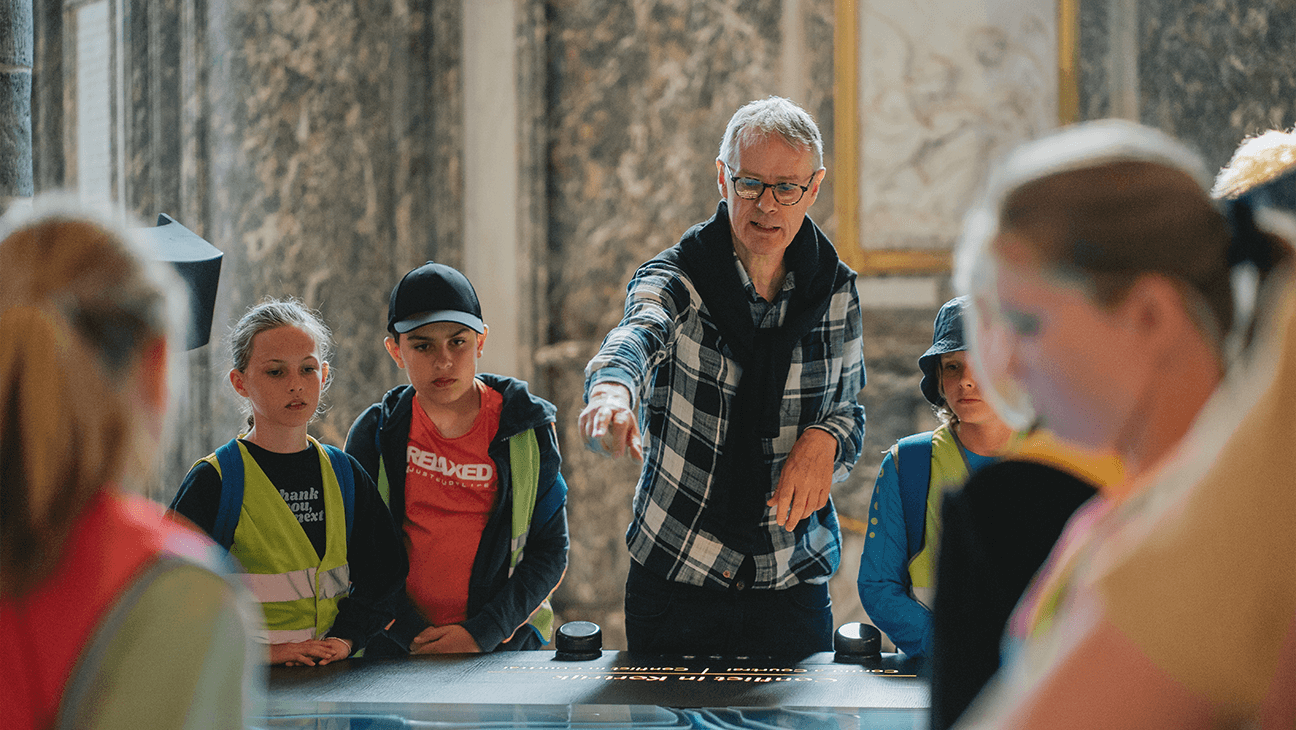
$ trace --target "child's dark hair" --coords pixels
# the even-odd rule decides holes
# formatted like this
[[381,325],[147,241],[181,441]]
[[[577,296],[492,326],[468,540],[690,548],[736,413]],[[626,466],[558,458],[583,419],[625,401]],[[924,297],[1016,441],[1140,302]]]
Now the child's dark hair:
[[[231,329],[228,338],[231,358],[234,369],[245,373],[250,361],[255,335],[284,326],[295,326],[310,336],[316,344],[319,359],[326,363],[331,356],[333,347],[332,334],[319,313],[307,307],[297,298],[278,299],[267,297],[247,311]],[[321,399],[316,412],[317,417],[324,412],[323,396],[332,380],[331,373],[321,386]],[[254,424],[250,402],[245,402],[243,406],[249,430]]]

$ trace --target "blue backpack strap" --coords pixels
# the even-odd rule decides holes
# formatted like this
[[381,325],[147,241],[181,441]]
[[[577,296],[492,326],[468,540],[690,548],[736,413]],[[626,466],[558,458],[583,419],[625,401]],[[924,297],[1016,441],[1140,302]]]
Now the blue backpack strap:
[[354,518],[354,509],[355,491],[354,474],[349,457],[341,450],[331,445],[321,444],[328,456],[342,493],[346,523],[346,534],[349,541],[351,535]]
[[925,432],[902,438],[897,445],[897,473],[908,548],[908,557],[912,559],[923,548],[926,519],[926,509],[931,470],[932,432]]
[[568,488],[561,473],[557,473],[553,484],[543,499],[539,500],[535,506],[533,520],[533,524],[542,526],[546,524],[555,516],[565,503]]
[[219,544],[227,550],[232,546],[234,535],[242,509],[244,486],[244,463],[237,439],[232,439],[217,449],[215,453],[220,468],[221,484],[221,496],[212,537]]

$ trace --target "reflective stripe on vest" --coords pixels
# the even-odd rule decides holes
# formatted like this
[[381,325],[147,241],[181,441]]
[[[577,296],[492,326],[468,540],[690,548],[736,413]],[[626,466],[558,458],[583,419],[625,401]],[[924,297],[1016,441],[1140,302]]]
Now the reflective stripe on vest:
[[314,629],[308,628],[303,629],[285,630],[267,630],[256,633],[256,639],[263,643],[275,644],[284,643],[297,643],[311,640],[316,638]]
[[[923,548],[910,562],[908,568],[914,597],[928,607],[932,606],[935,588],[935,564],[939,549],[941,527],[940,518],[941,500],[945,492],[960,489],[969,477],[967,466],[953,433],[946,427],[942,426],[933,432],[930,477],[926,505]],[[903,467],[897,461],[897,468]]]
[[[513,490],[513,510],[511,528],[509,575],[511,577],[517,565],[522,559],[538,495],[541,459],[537,439],[533,430],[529,429],[510,438],[509,442],[511,479]],[[528,618],[526,623],[533,627],[546,644],[553,640],[554,615],[549,598],[547,596]]]
[[[326,551],[321,559],[288,505],[242,443],[239,447],[244,467],[244,498],[230,553],[240,564],[245,572],[238,575],[260,602],[265,617],[267,632],[262,638],[274,644],[323,637],[331,627],[338,611],[338,602],[349,593],[350,585],[346,538],[345,509],[338,480],[325,449],[316,441],[308,436],[315,446],[321,466],[325,513]],[[214,454],[205,459],[219,471],[219,464]]]
[[239,577],[260,603],[293,601],[304,598],[313,598],[315,594],[316,577],[319,578],[320,597],[325,598],[341,597],[348,594],[350,582],[349,575],[349,565],[343,565],[331,570],[320,572],[313,568],[279,574],[262,574],[242,573]]

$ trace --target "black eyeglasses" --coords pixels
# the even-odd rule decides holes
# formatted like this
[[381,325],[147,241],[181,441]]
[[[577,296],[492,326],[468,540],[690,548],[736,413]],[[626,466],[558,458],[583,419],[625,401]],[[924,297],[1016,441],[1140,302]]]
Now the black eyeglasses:
[[[803,186],[792,182],[766,183],[756,178],[736,176],[730,176],[730,180],[734,185],[735,193],[741,198],[748,200],[758,200],[767,188],[771,189],[774,200],[781,205],[790,206],[797,204],[808,190],[809,184]],[[732,171],[726,163],[726,169]]]

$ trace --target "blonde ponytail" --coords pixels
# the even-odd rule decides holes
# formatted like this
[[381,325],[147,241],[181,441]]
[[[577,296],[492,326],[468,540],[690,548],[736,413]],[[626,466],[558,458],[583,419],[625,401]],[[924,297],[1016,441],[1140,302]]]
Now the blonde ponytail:
[[21,596],[54,569],[76,517],[99,490],[122,477],[123,464],[133,463],[142,412],[133,400],[144,347],[167,336],[170,320],[166,293],[171,284],[137,253],[120,227],[62,205],[37,201],[29,219],[6,222],[5,236],[0,242],[0,505],[0,594]]

